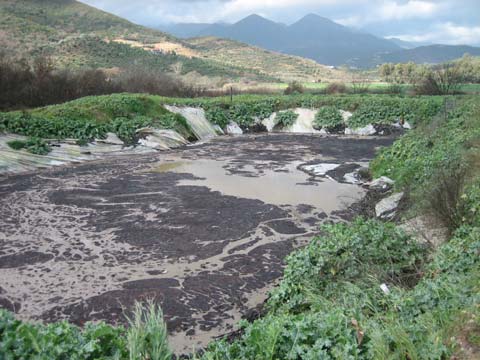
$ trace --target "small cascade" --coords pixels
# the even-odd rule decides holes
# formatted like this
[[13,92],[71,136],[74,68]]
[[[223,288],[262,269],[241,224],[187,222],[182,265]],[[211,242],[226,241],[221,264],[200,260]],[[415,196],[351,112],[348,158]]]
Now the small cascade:
[[226,128],[226,133],[229,135],[242,135],[243,133],[243,132],[239,125],[233,121],[229,123]]
[[293,125],[283,130],[286,132],[297,133],[320,133],[313,126],[317,112],[317,110],[314,110],[302,108],[298,108],[293,111],[299,115],[297,119]]
[[6,144],[10,141],[15,140],[27,140],[24,136],[10,134],[0,135],[0,175],[30,172],[40,168],[45,168],[102,159],[112,156],[140,154],[153,152],[153,149],[144,147],[133,147],[125,148],[123,143],[112,144],[111,142],[119,140],[117,137],[110,136],[110,140],[106,139],[83,146],[76,145],[74,141],[69,141],[55,142],[49,155],[38,155],[30,153],[24,150],[13,150]]
[[262,120],[262,123],[266,128],[268,132],[272,132],[276,124],[276,113],[274,113],[269,117],[267,118]]
[[200,108],[184,107],[182,108],[174,106],[167,105],[163,106],[169,111],[183,116],[187,121],[191,128],[195,136],[200,140],[204,140],[215,137],[217,136],[217,132],[213,126],[206,118],[204,110]]
[[188,141],[184,138],[180,134],[173,130],[157,129],[147,128],[136,131],[145,136],[144,138],[139,141],[140,145],[150,148],[158,150],[167,150],[173,148],[179,147],[188,144]]
[[[293,110],[297,114],[299,115],[297,119],[293,125],[287,128],[281,130],[282,132],[297,133],[320,133],[320,131],[314,129],[313,125],[317,111],[318,110],[314,110],[302,108],[298,108]],[[268,132],[272,132],[277,124],[276,119],[277,113],[273,113],[270,117],[263,120],[262,124],[267,128]]]

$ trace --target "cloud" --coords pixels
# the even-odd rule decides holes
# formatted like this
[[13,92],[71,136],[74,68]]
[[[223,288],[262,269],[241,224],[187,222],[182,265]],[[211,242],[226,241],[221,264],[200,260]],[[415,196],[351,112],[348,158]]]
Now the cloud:
[[450,22],[440,24],[435,24],[431,29],[424,33],[418,34],[400,34],[391,36],[405,41],[449,44],[467,44],[480,45],[480,26],[472,26],[472,27],[457,25]]
[[480,37],[478,33],[478,24],[480,24],[480,0],[138,0],[134,2],[130,0],[81,0],[81,1],[126,18],[137,23],[154,27],[163,24],[182,22],[235,22],[248,15],[256,13],[276,21],[291,23],[308,13],[315,13],[332,19],[342,24],[360,29],[381,36],[399,36],[404,39],[428,39],[424,41],[444,41],[450,43],[480,44]]

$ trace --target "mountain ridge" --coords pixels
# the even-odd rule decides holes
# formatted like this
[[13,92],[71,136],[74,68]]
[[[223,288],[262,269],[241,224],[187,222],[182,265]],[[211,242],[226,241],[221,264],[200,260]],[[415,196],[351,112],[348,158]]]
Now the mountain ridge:
[[[462,56],[465,52],[478,57],[480,48],[457,45],[446,45],[447,52],[439,51],[441,45],[424,45],[402,41],[398,39],[384,39],[368,33],[349,28],[320,15],[309,13],[290,25],[285,25],[268,19],[256,14],[251,15],[233,24],[213,24],[209,26],[205,26],[194,36],[214,36],[243,42],[277,52],[311,59],[319,63],[334,66],[347,65],[353,68],[372,68],[384,62],[412,62],[434,64],[454,60]],[[168,26],[162,28],[168,31]],[[178,23],[177,28],[182,26]]]

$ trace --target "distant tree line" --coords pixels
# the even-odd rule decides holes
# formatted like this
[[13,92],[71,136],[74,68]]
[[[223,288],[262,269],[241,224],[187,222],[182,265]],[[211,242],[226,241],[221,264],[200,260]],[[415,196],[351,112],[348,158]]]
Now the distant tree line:
[[14,59],[0,53],[0,111],[29,108],[61,103],[85,96],[100,95],[125,92],[140,93],[146,93],[164,96],[181,97],[194,97],[202,95],[206,90],[188,85],[173,76],[157,71],[140,68],[131,68],[112,75],[103,70],[95,69],[61,69],[56,67],[51,59],[47,57],[38,57],[30,62],[24,59]]
[[380,66],[379,71],[381,79],[393,85],[392,87],[397,85],[408,84],[412,85],[416,94],[434,95],[453,94],[459,92],[460,86],[464,83],[480,83],[480,58],[476,58],[469,55],[465,55],[460,59],[453,62],[436,65],[419,65],[412,62],[395,64],[389,63]]

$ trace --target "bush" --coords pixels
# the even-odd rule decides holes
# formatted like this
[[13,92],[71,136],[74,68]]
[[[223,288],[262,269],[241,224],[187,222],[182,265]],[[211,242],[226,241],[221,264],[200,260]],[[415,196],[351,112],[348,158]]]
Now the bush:
[[324,128],[330,132],[339,132],[345,130],[345,126],[342,115],[338,109],[332,106],[327,106],[319,109],[315,117],[314,128],[318,130]]
[[207,120],[213,124],[215,124],[219,126],[223,129],[225,129],[229,122],[229,119],[227,113],[224,109],[217,107],[211,107],[206,110],[206,116]]
[[289,83],[288,87],[285,89],[284,94],[285,95],[299,94],[303,94],[305,91],[305,90],[304,86],[300,83],[295,81],[296,82],[293,82]]
[[432,177],[432,180],[425,190],[425,195],[427,208],[453,232],[457,228],[461,226],[469,215],[463,199],[464,195],[466,180],[466,169],[462,166],[455,166],[451,168],[442,169],[435,172]]
[[325,90],[327,94],[342,94],[347,93],[348,90],[346,85],[343,83],[330,83],[326,88]]
[[291,312],[308,305],[308,300],[305,290],[307,286],[324,298],[332,299],[338,296],[345,288],[340,284],[353,283],[358,287],[367,289],[371,286],[372,282],[376,284],[387,283],[399,286],[410,286],[415,280],[415,275],[425,259],[425,250],[414,240],[399,230],[392,224],[385,224],[377,221],[358,219],[351,225],[339,224],[323,226],[324,235],[315,239],[304,249],[298,251],[288,257],[283,281],[279,287],[272,292],[269,304],[272,309],[279,309],[285,307]]
[[289,110],[287,111],[283,111],[278,113],[276,117],[276,122],[279,127],[285,128],[289,127],[293,125],[297,119],[299,115],[293,111]]
[[31,137],[26,140],[14,140],[7,143],[9,147],[15,150],[19,150],[24,149],[29,152],[33,154],[40,155],[47,155],[51,150],[50,145],[45,141],[39,138],[35,137]]

